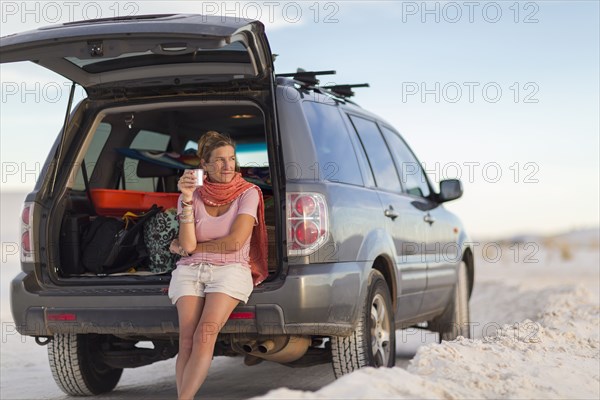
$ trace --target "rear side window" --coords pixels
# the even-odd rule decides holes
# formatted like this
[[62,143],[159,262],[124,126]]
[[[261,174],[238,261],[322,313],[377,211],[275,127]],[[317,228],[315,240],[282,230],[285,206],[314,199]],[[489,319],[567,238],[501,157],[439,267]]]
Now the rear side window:
[[391,150],[401,176],[401,180],[408,194],[421,197],[429,197],[430,191],[425,174],[419,162],[401,137],[397,134],[386,127],[382,127],[382,130]]
[[[237,162],[240,167],[269,167],[267,147],[266,142],[256,142],[254,143],[246,143],[236,144],[236,158]],[[184,153],[191,149],[193,149],[196,153],[198,146],[197,141],[188,141],[184,149]]]
[[[148,177],[139,177],[137,173],[139,160],[126,157],[124,163],[124,171],[126,187],[127,190],[133,190],[149,192],[155,191],[156,183],[156,178]],[[162,151],[166,151],[171,136],[141,129],[132,142],[129,148],[136,149]]]
[[402,192],[397,172],[386,144],[377,125],[372,121],[366,119],[351,115],[350,118],[357,132],[366,153],[370,165],[374,175],[377,187],[387,191],[396,192]]
[[319,165],[315,165],[313,171],[315,179],[319,179],[356,185],[364,185],[353,146],[348,135],[348,131],[340,113],[335,106],[309,101],[304,101],[303,106],[310,128],[314,144],[316,148]]
[[[111,131],[111,125],[107,123],[100,123],[95,132],[84,159],[88,179],[91,177],[98,160],[101,152],[105,145]],[[85,190],[85,186],[83,178],[82,169],[79,167],[73,186],[73,190]]]

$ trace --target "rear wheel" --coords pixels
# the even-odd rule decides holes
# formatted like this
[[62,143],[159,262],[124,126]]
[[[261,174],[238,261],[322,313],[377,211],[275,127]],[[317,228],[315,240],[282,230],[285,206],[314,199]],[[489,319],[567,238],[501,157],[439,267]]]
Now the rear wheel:
[[459,264],[457,282],[455,286],[452,301],[442,315],[438,317],[429,323],[429,328],[433,331],[438,332],[440,336],[440,341],[445,340],[447,341],[454,340],[461,335],[465,338],[470,338],[470,321],[468,285],[468,281],[466,263],[463,261]]
[[101,361],[100,347],[102,343],[103,335],[56,334],[48,345],[48,354],[51,370],[55,381],[61,390],[69,395],[78,396],[85,396],[101,394],[113,390],[120,379],[123,369],[109,367]]
[[333,370],[336,378],[361,368],[369,366],[376,367],[393,367],[395,363],[395,324],[391,298],[388,287],[382,274],[378,271],[372,270],[369,279],[369,287],[367,297],[362,308],[358,324],[354,332],[349,337],[332,337],[331,341]]

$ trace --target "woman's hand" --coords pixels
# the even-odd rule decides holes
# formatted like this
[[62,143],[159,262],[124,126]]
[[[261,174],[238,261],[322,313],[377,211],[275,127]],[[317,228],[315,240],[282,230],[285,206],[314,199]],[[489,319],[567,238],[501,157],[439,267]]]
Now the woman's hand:
[[193,194],[196,188],[196,179],[195,175],[194,170],[190,169],[186,169],[180,178],[178,182],[178,189],[182,192],[184,201],[188,202],[192,201]]
[[180,254],[180,246],[179,241],[178,239],[174,239],[171,243],[169,247],[169,251],[172,253],[176,254]]
[[191,254],[185,251],[182,247],[178,239],[174,239],[171,243],[169,247],[169,251],[172,253],[177,254],[183,257],[187,257],[191,255]]

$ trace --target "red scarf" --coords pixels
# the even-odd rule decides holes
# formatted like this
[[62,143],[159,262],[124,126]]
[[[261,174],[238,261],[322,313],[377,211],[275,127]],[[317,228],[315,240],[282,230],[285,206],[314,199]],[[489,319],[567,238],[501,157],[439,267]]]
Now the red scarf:
[[259,201],[257,213],[258,224],[253,227],[250,244],[250,263],[253,281],[255,286],[261,283],[268,276],[267,257],[267,236],[266,227],[264,219],[264,203],[262,193],[259,187],[244,180],[239,172],[236,172],[233,179],[228,183],[219,183],[211,182],[205,178],[203,185],[198,187],[198,191],[201,198],[204,203],[210,206],[221,206],[232,202],[248,190],[255,188],[259,194]]

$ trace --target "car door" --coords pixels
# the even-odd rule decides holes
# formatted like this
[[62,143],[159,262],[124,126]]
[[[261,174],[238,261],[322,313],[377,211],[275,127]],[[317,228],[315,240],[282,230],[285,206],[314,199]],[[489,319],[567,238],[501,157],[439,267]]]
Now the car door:
[[426,273],[427,281],[420,312],[423,314],[436,310],[445,305],[454,281],[454,268],[451,260],[456,258],[457,247],[452,245],[452,241],[456,242],[456,236],[447,211],[442,206],[434,201],[430,185],[426,175],[415,155],[400,135],[388,127],[382,126],[382,131],[387,142],[392,150],[392,154],[401,174],[401,180],[406,194],[412,198],[411,203],[421,211],[421,217],[420,226],[426,231],[423,251],[427,266]]
[[144,89],[162,87],[166,90],[173,87],[183,88],[201,86],[208,83],[223,82],[260,82],[267,87],[272,83],[273,60],[262,22],[216,16],[166,14],[92,20],[67,23],[7,36],[0,38],[0,63],[32,61],[57,73],[84,87],[90,98],[117,92],[132,91],[143,92]]
[[423,248],[426,238],[426,227],[423,222],[424,212],[413,204],[413,199],[403,193],[397,169],[387,146],[377,125],[374,121],[355,115],[349,116],[366,154],[374,176],[382,206],[381,212],[386,216],[387,229],[393,239],[395,250],[395,260],[399,282],[398,299],[398,306],[396,312],[397,321],[408,320],[419,314],[423,295],[426,285],[426,262],[423,252]]
[[427,287],[423,302],[423,307],[427,310],[433,311],[442,309],[448,304],[448,300],[452,293],[457,279],[456,273],[458,264],[462,256],[458,244],[458,239],[461,228],[461,225],[457,218],[440,204],[436,207],[430,210],[428,215],[429,225],[426,247],[428,264],[427,269]]

